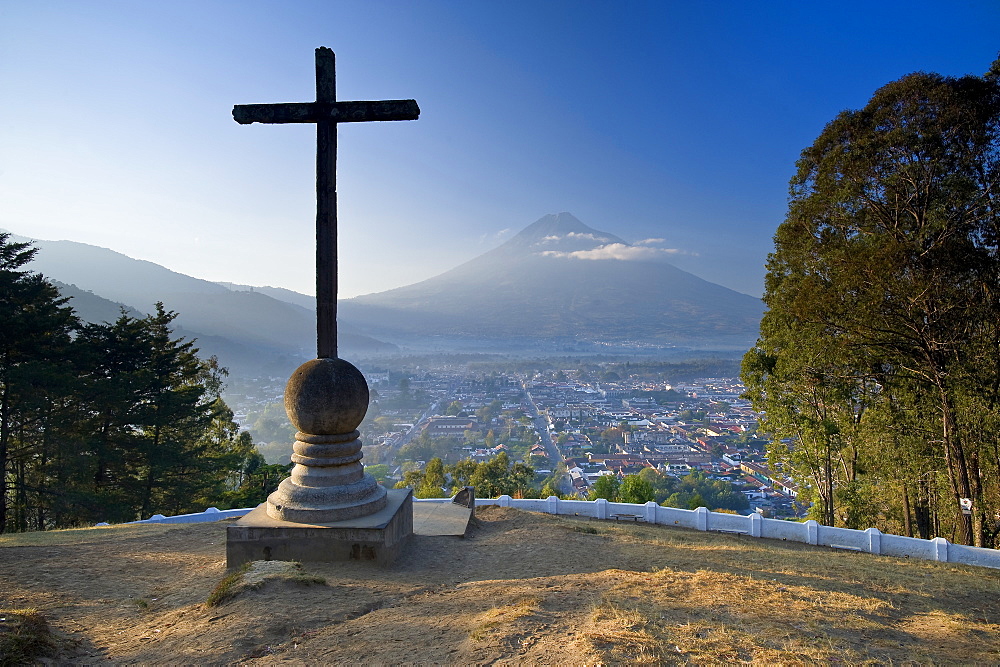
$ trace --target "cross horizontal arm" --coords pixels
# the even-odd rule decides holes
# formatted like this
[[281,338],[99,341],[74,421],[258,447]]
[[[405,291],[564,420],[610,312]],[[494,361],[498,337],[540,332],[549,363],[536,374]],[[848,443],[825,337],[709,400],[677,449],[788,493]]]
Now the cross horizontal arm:
[[295,123],[313,123],[323,120],[338,122],[350,122],[412,120],[418,119],[420,111],[415,100],[351,101],[328,103],[288,103],[235,105],[232,112],[234,120],[241,124],[248,124],[256,122],[270,124]]

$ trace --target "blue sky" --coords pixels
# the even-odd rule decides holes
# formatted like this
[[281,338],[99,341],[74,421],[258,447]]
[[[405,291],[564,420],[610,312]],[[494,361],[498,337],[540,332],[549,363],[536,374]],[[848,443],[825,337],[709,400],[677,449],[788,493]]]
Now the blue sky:
[[1000,4],[994,0],[874,2],[519,1],[195,1],[147,2],[0,0],[0,228],[41,239],[67,239],[100,245],[201,278],[313,291],[314,127],[237,125],[230,116],[233,104],[313,100],[313,48],[326,45],[336,51],[339,99],[417,99],[423,113],[417,122],[346,124],[339,131],[340,275],[342,297],[388,289],[430,277],[491,248],[545,214],[568,211],[591,226],[631,241],[657,238],[679,267],[747,294],[760,295],[772,235],[785,214],[789,178],[798,155],[840,110],[863,106],[877,87],[917,69],[955,75],[984,73],[1000,49]]

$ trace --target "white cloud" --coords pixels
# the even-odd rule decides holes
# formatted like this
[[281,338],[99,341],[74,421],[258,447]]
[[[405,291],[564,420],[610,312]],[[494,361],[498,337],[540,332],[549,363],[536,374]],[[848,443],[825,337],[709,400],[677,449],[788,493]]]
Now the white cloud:
[[585,239],[600,242],[605,242],[609,240],[605,237],[598,237],[593,234],[589,233],[579,233],[571,232],[567,234],[566,238],[579,239]]
[[649,238],[641,240],[635,242],[634,245],[656,245],[664,243],[666,239],[660,238]]
[[502,240],[513,231],[511,228],[506,228],[491,234],[488,233],[481,235],[479,239],[479,244],[482,245],[489,243],[495,243]]
[[544,251],[540,253],[542,256],[589,260],[651,261],[664,258],[669,255],[688,255],[695,254],[677,249],[655,248],[638,245],[631,245],[620,243],[611,243],[593,249],[568,252],[558,251]]
[[660,249],[632,246],[619,243],[614,243],[587,250],[569,252],[555,251],[545,251],[540,254],[545,256],[592,260],[612,259],[629,261],[634,260],[646,260],[658,258],[662,253]]
[[588,240],[600,243],[606,243],[609,239],[605,237],[599,236],[589,233],[584,233],[569,232],[565,236],[553,235],[545,236],[534,244],[536,246],[555,242],[567,239],[581,239]]

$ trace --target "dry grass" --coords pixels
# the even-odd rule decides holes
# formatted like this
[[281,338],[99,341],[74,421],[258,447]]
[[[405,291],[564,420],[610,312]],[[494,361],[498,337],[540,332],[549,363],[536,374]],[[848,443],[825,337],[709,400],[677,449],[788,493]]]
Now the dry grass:
[[[37,607],[60,640],[56,661],[94,664],[163,662],[202,663],[349,662],[363,658],[379,663],[507,664],[686,663],[1000,663],[1000,571],[951,564],[889,558],[793,543],[643,524],[626,524],[534,514],[493,506],[480,509],[478,524],[466,539],[419,537],[391,568],[365,567],[356,563],[321,564],[257,563],[227,578],[224,565],[225,523],[177,527],[135,526],[114,531],[65,531],[33,536],[5,536],[0,545],[0,608]],[[204,600],[217,585],[225,600],[212,608]]]
[[227,574],[213,589],[206,600],[206,606],[211,607],[217,606],[234,597],[243,583],[244,577],[254,563],[248,561],[235,570]]
[[720,536],[648,526],[626,528],[608,524],[607,531],[640,549],[653,544],[673,552],[668,564],[653,573],[620,571],[618,583],[605,592],[594,612],[591,639],[603,658],[612,662],[815,662],[882,663],[903,661],[996,663],[1000,658],[1000,572],[966,566],[894,559],[740,536]]
[[29,664],[35,663],[37,659],[46,656],[52,652],[55,646],[45,617],[33,609],[0,609],[0,667]]
[[495,630],[499,630],[504,626],[508,626],[525,617],[530,616],[538,611],[540,600],[537,596],[529,595],[518,596],[514,601],[498,606],[494,606],[476,617],[473,628],[469,632],[469,637],[475,641],[482,641]]
[[305,586],[326,584],[325,578],[308,574],[303,571],[301,563],[280,561],[255,561],[245,563],[225,576],[215,587],[206,601],[206,606],[211,607],[218,606],[235,597],[245,590],[255,590],[261,588],[267,581],[282,581]]
[[0,548],[18,546],[66,546],[78,544],[90,544],[108,540],[121,539],[160,535],[167,531],[188,529],[191,524],[121,524],[112,526],[100,526],[20,533],[10,533],[0,534]]
[[606,598],[593,607],[592,620],[593,627],[586,632],[586,636],[592,644],[594,649],[603,653],[609,661],[642,664],[657,664],[663,661],[666,653],[670,648],[663,640],[657,624],[653,623],[647,614],[637,607],[626,606]]

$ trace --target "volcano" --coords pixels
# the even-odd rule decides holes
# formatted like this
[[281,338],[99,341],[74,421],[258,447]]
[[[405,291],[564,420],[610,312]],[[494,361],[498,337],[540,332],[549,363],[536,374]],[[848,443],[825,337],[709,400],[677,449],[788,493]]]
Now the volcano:
[[340,316],[370,335],[397,342],[432,336],[456,340],[505,341],[560,341],[629,347],[674,346],[744,350],[754,342],[763,308],[762,301],[685,272],[670,263],[668,251],[642,244],[631,244],[614,235],[591,228],[567,212],[544,216],[498,247],[437,276],[411,285],[341,301]]

